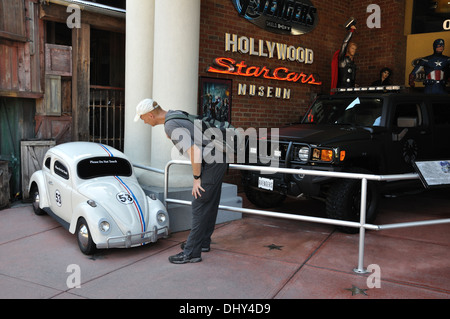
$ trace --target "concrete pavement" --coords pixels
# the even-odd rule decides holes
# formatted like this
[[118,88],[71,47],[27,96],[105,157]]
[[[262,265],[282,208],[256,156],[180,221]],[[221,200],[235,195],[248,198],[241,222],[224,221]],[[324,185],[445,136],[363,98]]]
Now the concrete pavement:
[[[365,250],[365,266],[376,265],[372,274],[360,275],[353,272],[358,262],[358,235],[349,235],[336,231],[333,226],[247,215],[240,220],[218,225],[213,237],[212,251],[202,255],[203,262],[195,264],[175,265],[168,262],[168,257],[179,252],[181,243],[187,239],[188,232],[175,233],[155,244],[133,249],[100,251],[96,256],[86,257],[79,251],[75,237],[66,231],[48,216],[35,216],[30,205],[20,205],[0,212],[0,298],[67,299],[129,298],[170,299],[424,299],[450,299],[450,224],[367,232]],[[450,217],[450,199],[444,190],[426,193],[396,198],[384,198],[381,203],[381,211],[376,225]],[[313,200],[287,201],[279,211],[293,211],[307,215],[325,217],[323,204]],[[369,288],[370,283],[381,283],[381,288]],[[76,274],[80,274],[80,288],[73,288],[77,283]],[[244,197],[244,207],[253,207]]]

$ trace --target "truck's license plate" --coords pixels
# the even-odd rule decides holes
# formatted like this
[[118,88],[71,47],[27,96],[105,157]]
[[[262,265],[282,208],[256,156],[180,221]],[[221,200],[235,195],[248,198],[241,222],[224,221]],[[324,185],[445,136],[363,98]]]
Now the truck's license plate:
[[258,186],[259,188],[267,190],[273,191],[274,186],[274,182],[273,179],[263,178],[264,177],[259,177]]

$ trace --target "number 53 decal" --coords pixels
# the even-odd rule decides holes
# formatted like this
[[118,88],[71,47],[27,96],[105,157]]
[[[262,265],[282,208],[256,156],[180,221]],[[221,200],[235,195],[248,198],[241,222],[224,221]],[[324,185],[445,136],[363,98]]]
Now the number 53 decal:
[[134,202],[133,198],[130,194],[123,192],[118,194],[117,193],[116,197],[119,202],[125,205],[132,204]]

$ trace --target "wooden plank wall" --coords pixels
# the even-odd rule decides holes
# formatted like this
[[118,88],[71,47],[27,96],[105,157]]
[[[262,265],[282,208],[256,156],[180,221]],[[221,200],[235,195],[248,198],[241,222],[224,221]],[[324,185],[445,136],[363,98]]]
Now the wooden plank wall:
[[0,78],[0,90],[9,91],[16,91],[31,92],[31,61],[29,53],[28,46],[22,43],[2,40],[0,40],[0,74],[3,74]]
[[[39,19],[38,8],[34,0],[21,0],[17,1],[7,0],[0,0],[0,38],[0,96],[40,98],[42,95],[43,82],[44,78],[41,71],[44,66],[44,32],[43,21]],[[25,11],[21,16],[20,10]],[[22,34],[17,34],[13,32],[22,32]],[[22,18],[27,20],[21,22]],[[16,19],[11,19],[12,15]],[[8,18],[3,20],[3,16]]]
[[8,162],[4,161],[0,161],[0,210],[9,207],[10,192],[10,188],[9,184],[10,176],[8,164]]
[[56,141],[21,141],[21,155],[22,185],[22,193],[23,199],[28,199],[30,194],[28,187],[32,174],[37,171],[42,169],[43,162],[45,155],[48,150],[56,145]]
[[22,42],[26,41],[25,15],[25,8],[26,3],[22,0],[0,0],[0,31],[3,35],[5,37],[22,41]]
[[74,125],[73,124],[73,141],[89,141],[89,120],[88,122],[89,106],[90,78],[90,40],[91,26],[87,24],[82,23],[80,29],[74,28],[72,32],[73,58],[73,69],[72,92],[72,104],[73,106],[72,113]]

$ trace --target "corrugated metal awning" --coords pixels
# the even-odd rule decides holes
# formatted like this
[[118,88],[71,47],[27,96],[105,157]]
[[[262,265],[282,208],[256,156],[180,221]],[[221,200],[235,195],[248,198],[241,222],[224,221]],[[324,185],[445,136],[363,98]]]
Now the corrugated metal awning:
[[74,5],[78,5],[81,10],[97,13],[113,17],[126,19],[126,10],[118,8],[107,6],[108,5],[99,4],[87,1],[77,0],[41,0],[41,3],[52,3],[65,6]]

